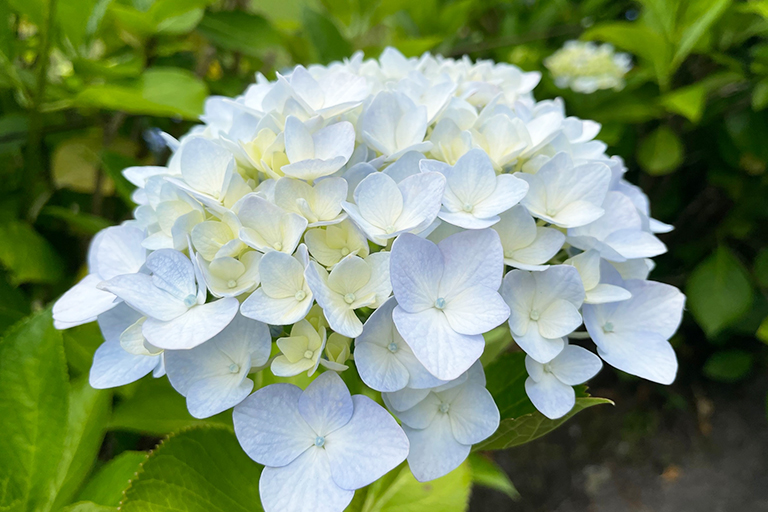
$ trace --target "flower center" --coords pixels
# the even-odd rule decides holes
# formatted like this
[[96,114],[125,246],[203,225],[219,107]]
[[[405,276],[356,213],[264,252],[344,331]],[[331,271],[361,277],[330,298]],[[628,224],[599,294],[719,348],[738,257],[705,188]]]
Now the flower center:
[[385,229],[386,233],[389,234],[393,233],[395,231],[395,227],[392,225],[388,225]]
[[313,355],[313,351],[309,350],[306,350],[303,355],[305,359],[312,359],[314,354]]
[[227,286],[230,288],[235,288],[237,285],[237,281],[235,280],[230,280],[227,282]]
[[534,321],[538,321],[540,317],[540,315],[538,311],[534,309],[530,313],[530,319]]
[[473,205],[468,203],[465,203],[463,206],[463,211],[469,213],[473,211]]
[[552,373],[551,363],[547,363],[543,365],[543,371],[546,373]]
[[444,414],[448,413],[450,409],[450,404],[444,402],[440,404],[438,408],[439,412],[443,413]]
[[230,373],[235,374],[239,372],[240,370],[240,366],[235,363],[232,363],[228,368]]
[[315,446],[319,448],[323,447],[325,443],[325,438],[322,436],[317,436],[314,442]]
[[610,322],[606,322],[603,327],[603,331],[606,333],[610,333],[614,332],[614,325]]
[[348,304],[352,304],[355,300],[356,298],[354,293],[346,293],[348,294],[344,295],[344,301]]
[[190,294],[185,298],[183,302],[186,307],[191,307],[196,303],[197,299],[196,295],[192,294]]
[[444,298],[440,297],[435,302],[435,308],[439,309],[440,310],[444,309],[446,305],[446,302]]
[[283,244],[282,243],[278,241],[279,242],[275,242],[272,247],[276,250],[280,252],[283,248]]
[[342,256],[347,256],[350,252],[350,251],[347,247],[343,247],[340,252]]
[[302,290],[300,290],[296,292],[294,296],[295,300],[300,301],[304,300],[306,296],[306,293]]
[[395,353],[398,349],[398,347],[396,343],[395,342],[391,342],[387,347],[388,349],[391,353]]

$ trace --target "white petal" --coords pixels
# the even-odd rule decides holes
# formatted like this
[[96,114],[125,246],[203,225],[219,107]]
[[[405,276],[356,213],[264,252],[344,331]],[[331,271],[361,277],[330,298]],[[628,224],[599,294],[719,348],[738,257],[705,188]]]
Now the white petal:
[[311,292],[307,293],[302,301],[297,301],[295,297],[275,298],[266,295],[263,288],[259,288],[246,299],[241,306],[241,313],[245,316],[272,325],[290,325],[297,322],[306,317],[307,314],[313,303],[313,296]]
[[551,419],[558,419],[565,415],[572,409],[575,404],[575,393],[572,387],[559,381],[554,375],[545,373],[541,380],[537,382],[530,378],[526,379],[525,385],[526,393],[538,410],[547,417]]
[[158,355],[136,355],[126,352],[121,346],[118,340],[107,340],[95,352],[89,375],[89,384],[96,389],[104,389],[122,386],[133,382],[143,377],[152,371],[157,365],[162,356]]
[[496,186],[494,191],[487,197],[477,204],[475,206],[472,212],[476,217],[483,218],[491,217],[499,214],[511,208],[524,198],[528,190],[528,183],[510,174],[502,174],[496,178]]
[[518,346],[528,355],[538,362],[543,364],[552,360],[563,350],[565,343],[562,338],[553,338],[555,339],[544,338],[539,332],[538,325],[532,321],[527,331],[524,335],[517,335],[513,333],[513,337]]
[[541,313],[538,322],[539,333],[546,338],[556,338],[564,336],[574,331],[582,323],[582,319],[577,307],[570,302],[560,299],[556,299]]
[[327,455],[324,449],[310,448],[289,465],[282,467],[264,467],[259,482],[259,493],[265,512],[338,512],[344,510],[352,500],[355,491],[341,489],[332,479]]
[[68,323],[70,327],[91,321],[97,316],[111,309],[119,303],[113,294],[96,287],[103,280],[95,274],[89,274],[66,292],[57,300],[53,307],[53,318],[58,322]]
[[369,223],[386,231],[389,226],[394,233],[394,227],[403,211],[403,197],[401,192],[394,180],[384,173],[374,173],[362,180],[355,190],[355,202],[362,217]]
[[582,304],[585,295],[582,280],[577,270],[573,267],[569,265],[555,265],[542,272],[538,272],[533,275],[536,282],[536,295],[534,301],[534,307],[542,313],[554,300],[561,299],[570,302],[577,308]]
[[447,415],[440,415],[428,428],[420,430],[412,429],[406,426],[403,428],[410,442],[410,449],[408,457],[409,466],[414,477],[419,481],[424,482],[436,479],[447,474],[460,465],[469,455],[472,446],[459,443],[453,436],[450,421]]
[[409,371],[387,347],[395,341],[394,337],[396,332],[392,318],[392,312],[397,303],[393,297],[374,312],[364,324],[362,334],[355,339],[355,363],[361,378],[369,387],[378,391],[389,392],[396,391],[405,387],[409,381]]
[[181,154],[180,165],[183,178],[186,183],[196,190],[218,199],[222,196],[228,185],[234,168],[234,158],[231,153],[219,145],[207,139],[200,137],[194,137],[185,141],[180,150]]
[[433,243],[414,235],[406,233],[397,238],[393,245],[390,260],[390,275],[394,293],[400,307],[405,311],[414,313],[433,307],[438,296],[438,288],[443,272],[444,260],[443,255],[439,248]]
[[195,283],[195,273],[193,264],[184,254],[178,251],[169,249],[162,249],[152,253],[147,259],[146,266],[153,274],[152,282],[159,288],[166,291],[174,296],[179,300],[184,301],[188,296],[197,294],[198,289]]
[[330,464],[332,477],[339,487],[352,490],[363,487],[375,481],[394,468],[406,459],[409,449],[408,439],[393,417],[384,409],[368,397],[355,394],[352,398],[354,405],[354,412],[348,423],[328,436],[325,446]]
[[336,372],[325,372],[313,381],[302,394],[298,403],[300,414],[317,435],[324,436],[337,430],[348,423],[353,414],[354,408],[353,402],[347,387]]
[[232,378],[228,376],[216,376],[198,380],[188,389],[186,404],[191,415],[196,418],[204,419],[224,411],[242,402],[252,391],[254,384],[252,380],[248,379],[241,380]]
[[509,308],[500,295],[494,290],[481,286],[468,286],[449,299],[443,311],[451,327],[458,333],[472,335],[485,333],[505,322],[510,314]]
[[513,334],[522,335],[526,334],[529,328],[530,314],[532,309],[536,291],[536,282],[533,276],[530,272],[518,270],[512,270],[504,278],[500,293],[510,308],[509,325]]
[[393,311],[393,318],[400,333],[412,349],[417,358],[431,374],[442,380],[451,380],[456,378],[469,368],[480,356],[484,349],[485,343],[482,335],[465,335],[457,333],[451,327],[443,312],[433,308],[414,314],[408,313],[399,306]]
[[552,373],[562,382],[570,386],[578,385],[585,382],[596,375],[603,366],[599,358],[591,352],[581,347],[574,345],[567,345],[558,356],[549,363]]
[[205,304],[194,306],[181,316],[166,322],[150,318],[144,323],[142,331],[149,343],[157,347],[171,350],[192,348],[205,342],[223,330],[235,316],[239,308],[239,301],[233,297],[229,297]]
[[181,300],[155,285],[151,276],[144,274],[128,274],[119,276],[99,284],[100,288],[110,291],[122,299],[132,307],[145,315],[163,321],[169,321],[185,313],[188,309]]
[[316,435],[299,413],[298,402],[303,390],[291,384],[277,383],[258,390],[235,407],[233,414],[234,429],[239,442],[249,457],[261,464],[280,467],[289,464],[313,445]]
[[598,304],[622,301],[630,299],[632,296],[631,292],[621,287],[608,284],[598,284],[594,287],[586,292],[585,303],[592,304]]
[[397,412],[397,415],[403,425],[416,429],[423,429],[428,427],[434,420],[438,414],[439,408],[442,402],[438,395],[430,391],[423,399],[409,409]]
[[89,267],[96,267],[89,270],[93,273],[97,273],[104,281],[119,275],[138,272],[146,260],[146,250],[140,245],[145,237],[143,230],[127,225],[109,227],[98,234],[98,244],[95,240],[92,248],[93,254],[89,256]]
[[608,333],[602,336],[599,342],[595,339],[600,357],[609,364],[630,374],[661,384],[671,384],[676,376],[678,365],[674,350],[670,344],[662,335],[649,331],[626,331],[619,333]]
[[445,178],[439,173],[421,173],[406,178],[399,183],[398,187],[402,194],[403,202],[402,213],[397,222],[397,231],[404,231],[411,230],[425,223],[430,224],[435,218],[440,208],[445,182]]
[[288,116],[285,122],[285,151],[290,162],[294,163],[309,159],[315,158],[315,149],[313,139],[309,131],[303,123],[297,118],[293,116]]
[[325,127],[321,129],[313,135],[315,153],[315,157],[320,159],[327,160],[339,156],[344,157],[344,164],[348,161],[354,149],[355,141],[355,131],[351,122],[343,121]]
[[491,436],[499,426],[500,414],[491,394],[487,391],[483,385],[468,382],[461,387],[460,393],[451,401],[448,414],[454,438],[460,443],[469,445],[477,443]]
[[498,234],[490,229],[466,231],[452,235],[440,242],[438,246],[443,255],[445,268],[440,285],[440,296],[447,297],[470,285],[480,285],[496,290],[500,287],[504,268],[503,251]]

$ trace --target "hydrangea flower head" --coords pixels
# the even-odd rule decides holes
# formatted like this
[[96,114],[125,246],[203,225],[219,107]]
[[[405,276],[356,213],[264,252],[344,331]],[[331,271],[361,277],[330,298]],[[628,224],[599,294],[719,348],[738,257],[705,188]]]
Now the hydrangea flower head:
[[[88,252],[88,274],[56,302],[52,312],[57,329],[97,320],[105,340],[95,354],[89,380],[94,388],[120,387],[149,375],[168,378],[194,417],[205,418],[234,407],[234,429],[245,452],[265,467],[259,485],[265,511],[343,511],[356,490],[374,481],[406,460],[420,482],[438,478],[463,463],[473,446],[495,434],[501,419],[479,360],[485,349],[485,333],[507,323],[515,350],[526,352],[526,391],[534,407],[553,420],[567,415],[577,400],[573,387],[591,378],[605,363],[660,384],[673,381],[678,364],[669,341],[680,322],[685,297],[673,287],[648,280],[651,259],[667,250],[657,235],[672,228],[651,218],[647,196],[624,179],[625,165],[597,139],[600,124],[568,116],[562,99],[535,101],[532,91],[541,77],[508,64],[430,56],[409,59],[390,47],[376,60],[359,55],[326,66],[294,67],[270,82],[262,76],[237,98],[210,97],[200,124],[180,139],[162,135],[173,154],[165,166],[132,166],[123,173],[134,186],[135,218],[97,233]],[[570,50],[618,81],[605,49],[568,46]],[[583,68],[561,75],[581,89],[607,85],[604,79],[586,79]],[[356,381],[369,396],[380,398],[390,412],[363,395],[351,396],[344,382]],[[308,382],[306,389],[283,383],[258,386],[271,376]],[[595,342],[597,354],[567,341],[587,334]],[[547,61],[553,71],[564,63],[555,56]]]
[[614,52],[614,48],[608,44],[598,45],[592,42],[568,41],[563,47],[546,59],[544,63],[554,77],[556,85],[561,88],[570,88],[577,92],[589,94],[601,89],[611,89],[620,90],[625,86],[624,77],[631,68],[631,60],[628,54]]

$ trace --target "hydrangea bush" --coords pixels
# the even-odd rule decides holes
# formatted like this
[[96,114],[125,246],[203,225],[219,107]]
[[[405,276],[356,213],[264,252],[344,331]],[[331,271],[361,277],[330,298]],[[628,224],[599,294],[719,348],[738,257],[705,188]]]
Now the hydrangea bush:
[[[58,329],[97,320],[106,341],[95,353],[89,381],[95,389],[122,386],[150,374],[167,377],[198,419],[233,408],[235,432],[245,453],[264,466],[259,489],[266,511],[344,510],[355,492],[407,460],[415,478],[426,482],[446,474],[464,462],[473,446],[493,436],[501,421],[479,360],[487,344],[483,335],[504,324],[525,358],[525,390],[533,405],[550,420],[564,417],[576,404],[575,387],[596,375],[604,362],[628,373],[666,385],[674,380],[678,364],[669,340],[680,323],[685,298],[675,287],[648,280],[653,258],[667,250],[656,234],[672,228],[651,218],[646,195],[623,178],[626,169],[621,159],[606,155],[597,123],[566,116],[562,100],[535,101],[531,92],[541,77],[507,64],[426,55],[416,60],[389,48],[376,60],[355,56],[326,66],[297,67],[271,82],[260,75],[240,98],[209,97],[201,124],[179,140],[164,136],[173,153],[167,166],[128,167],[123,175],[136,186],[134,219],[98,233],[88,255],[89,274],[57,301],[52,312]],[[303,374],[314,378],[305,390],[285,381],[253,390],[257,371],[288,378]],[[340,374],[356,371],[368,389],[352,396]],[[598,355],[568,339],[593,339]]]

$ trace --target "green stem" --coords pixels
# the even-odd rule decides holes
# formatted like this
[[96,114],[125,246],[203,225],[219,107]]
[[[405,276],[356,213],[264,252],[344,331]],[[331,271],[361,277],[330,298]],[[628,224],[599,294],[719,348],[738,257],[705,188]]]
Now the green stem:
[[28,192],[28,203],[30,207],[27,214],[28,219],[33,222],[52,192],[51,178],[47,168],[43,162],[42,132],[43,124],[41,109],[44,99],[49,63],[49,57],[56,13],[57,0],[48,0],[47,16],[44,29],[41,34],[42,40],[38,60],[37,81],[32,103],[30,118],[29,141],[27,149]]

